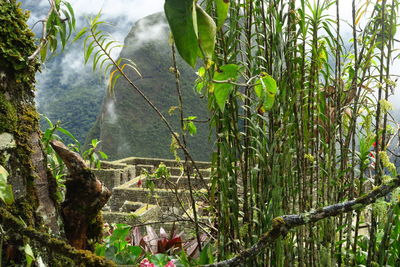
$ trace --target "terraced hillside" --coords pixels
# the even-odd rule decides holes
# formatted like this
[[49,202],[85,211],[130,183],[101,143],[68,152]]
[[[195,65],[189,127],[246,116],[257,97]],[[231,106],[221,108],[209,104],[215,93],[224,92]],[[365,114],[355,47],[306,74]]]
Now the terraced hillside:
[[[189,222],[193,216],[189,198],[189,181],[186,174],[183,171],[182,165],[173,160],[163,159],[156,159],[132,157],[116,161],[102,163],[102,169],[93,171],[103,181],[108,188],[112,188],[112,197],[103,212],[104,219],[109,223],[125,223],[129,225],[136,225],[146,223],[151,223],[166,222],[162,224],[165,228],[169,228],[173,222],[177,221],[181,223]],[[206,190],[210,175],[210,163],[206,162],[197,162],[196,164],[204,178],[202,180],[194,174],[192,165],[188,167],[191,174],[191,184],[195,191],[197,210],[201,220],[207,220],[207,209],[203,197]],[[156,177],[152,173],[159,172],[164,166],[168,171]],[[194,224],[185,224],[188,226]],[[190,230],[189,226],[186,230]]]

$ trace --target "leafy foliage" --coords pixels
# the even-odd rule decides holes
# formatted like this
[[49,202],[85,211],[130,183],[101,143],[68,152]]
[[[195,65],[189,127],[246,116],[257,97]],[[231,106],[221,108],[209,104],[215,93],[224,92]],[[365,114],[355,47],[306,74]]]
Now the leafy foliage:
[[[218,226],[218,256],[223,259],[241,251],[252,244],[270,228],[273,217],[283,214],[297,213],[363,195],[369,189],[396,178],[398,172],[387,150],[399,128],[393,131],[388,100],[395,85],[391,71],[398,43],[394,38],[399,2],[378,1],[366,17],[370,0],[358,6],[354,0],[351,46],[347,45],[340,22],[342,15],[339,11],[340,1],[243,1],[202,1],[206,12],[216,17],[218,34],[212,60],[205,60],[199,69],[196,90],[207,97],[217,140],[213,160],[214,175],[209,199],[215,206],[215,219]],[[392,252],[388,245],[391,227],[383,229],[378,226],[387,217],[382,213],[381,200],[369,210],[361,211],[300,229],[284,240],[280,240],[256,259],[250,259],[243,265],[254,266],[262,264],[277,266],[290,264],[310,266],[318,262],[325,266],[346,264],[385,265]],[[180,18],[167,18],[179,52],[189,64],[194,65],[194,54],[198,48],[183,47],[185,37],[193,43],[201,41],[198,33],[196,41],[191,33],[184,37],[186,32],[199,33],[198,14],[180,12]],[[358,243],[358,237],[364,218],[370,222],[368,242]],[[173,16],[181,8],[177,2],[171,1],[165,11]],[[365,261],[356,262],[356,253],[361,248]],[[197,21],[180,29],[178,21]],[[334,16],[331,11],[336,4],[337,12]],[[386,245],[379,248],[380,241]]]
[[103,151],[99,151],[98,148],[100,141],[96,139],[93,139],[91,142],[90,148],[84,151],[82,154],[83,159],[88,160],[89,160],[90,164],[90,167],[94,168],[100,168],[100,164],[101,164],[100,160],[102,159],[104,160],[108,159],[108,157]]
[[216,0],[215,3],[216,7],[217,21],[217,26],[221,28],[227,18],[230,4],[230,1],[228,0]]
[[3,167],[3,166],[0,165],[0,198],[5,204],[10,205],[14,202],[14,198],[13,194],[12,187],[11,185],[7,183],[8,173]]
[[62,141],[64,140],[59,136],[59,132],[73,141],[73,143],[68,145],[74,151],[81,154],[83,159],[89,161],[89,167],[94,168],[100,168],[100,160],[109,158],[105,153],[99,150],[97,146],[100,142],[96,139],[92,140],[90,148],[82,152],[82,147],[79,141],[69,131],[65,129],[60,126],[60,121],[54,124],[46,116],[42,116],[46,121],[48,123],[48,127],[45,131],[42,138],[42,142],[44,146],[50,171],[51,171],[53,176],[56,180],[58,189],[59,189],[56,193],[59,200],[61,201],[64,199],[65,187],[65,182],[64,178],[67,172],[66,167],[60,156],[56,153],[50,144],[51,140],[56,140]]
[[221,67],[215,71],[214,76],[214,80],[222,83],[217,83],[213,85],[214,87],[213,91],[215,98],[217,104],[222,113],[224,111],[225,107],[227,100],[228,102],[229,97],[234,89],[234,85],[230,83],[236,81],[238,77],[240,67],[235,64],[228,64]]
[[[75,42],[86,35],[84,42],[84,60],[86,64],[93,54],[93,72],[98,68],[104,71],[106,77],[111,69],[111,74],[109,75],[108,88],[111,93],[116,82],[121,75],[118,71],[122,70],[123,71],[125,67],[129,67],[137,73],[141,78],[141,75],[133,61],[127,58],[119,58],[116,62],[112,58],[112,50],[123,46],[111,38],[110,34],[100,29],[99,26],[107,22],[100,21],[101,11],[94,18],[89,19],[89,27],[85,27],[78,33],[74,39]],[[124,59],[126,63],[121,64]]]
[[[177,49],[182,57],[190,66],[195,67],[196,61],[198,55],[203,56],[211,61],[214,51],[216,36],[216,25],[213,19],[204,11],[202,7],[198,5],[192,0],[178,1],[180,0],[166,0],[164,7],[165,13],[171,29]],[[221,5],[219,6],[223,9],[219,12],[221,20],[226,12],[226,8]]]
[[74,11],[71,5],[68,1],[59,0],[55,0],[50,2],[51,6],[48,16],[43,22],[43,35],[40,41],[43,45],[40,50],[40,56],[43,63],[46,60],[48,52],[55,53],[59,47],[58,41],[61,41],[61,50],[64,50],[72,32],[75,31],[75,25],[76,23],[75,18]]
[[111,226],[102,244],[96,245],[96,254],[112,260],[118,264],[127,264],[145,266],[173,267],[188,266],[192,266],[195,264],[203,264],[212,263],[213,258],[211,253],[210,246],[206,246],[203,251],[199,254],[197,244],[192,241],[184,243],[181,236],[183,233],[177,234],[174,228],[169,234],[161,227],[159,236],[152,227],[146,225],[147,235],[143,236],[137,226],[132,231],[130,226],[123,224],[117,224]]
[[196,9],[193,0],[166,0],[164,7],[165,13],[168,21],[171,26],[171,30],[174,36],[174,39],[178,50],[183,59],[191,66],[194,67],[196,63],[196,59],[198,54],[198,43],[197,38],[198,34],[197,21]]

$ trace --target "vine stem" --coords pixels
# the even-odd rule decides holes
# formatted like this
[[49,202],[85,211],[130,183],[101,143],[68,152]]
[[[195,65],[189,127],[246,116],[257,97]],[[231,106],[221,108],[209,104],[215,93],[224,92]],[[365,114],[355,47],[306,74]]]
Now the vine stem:
[[31,61],[36,58],[42,48],[46,45],[48,41],[47,26],[47,22],[51,15],[55,9],[55,5],[54,0],[49,0],[49,2],[51,6],[47,14],[45,19],[41,20],[43,26],[42,31],[42,35],[41,40],[35,51],[28,57],[28,60]]
[[[180,82],[179,75],[176,62],[176,54],[174,45],[171,46],[172,51],[172,55],[174,72],[177,92],[178,96],[179,104],[180,122],[183,146],[187,149],[187,144],[185,135],[184,124],[184,110],[183,101]],[[196,237],[198,244],[199,250],[202,250],[199,226],[198,221],[198,217],[196,207],[196,202],[193,195],[193,191],[191,177],[189,170],[188,164],[188,157],[185,153],[185,164],[184,168],[186,169],[186,173],[188,181],[189,192],[193,213],[194,221],[195,225]]]

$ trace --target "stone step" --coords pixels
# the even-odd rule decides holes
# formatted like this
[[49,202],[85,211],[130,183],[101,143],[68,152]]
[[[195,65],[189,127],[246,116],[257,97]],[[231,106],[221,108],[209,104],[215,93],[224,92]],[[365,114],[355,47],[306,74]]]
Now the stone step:
[[[121,160],[114,161],[114,163],[121,164],[136,165],[140,164],[145,165],[150,165],[157,166],[161,163],[164,163],[166,166],[171,167],[176,167],[180,166],[180,163],[177,163],[175,160],[169,159],[149,158],[128,157],[130,158],[121,159]],[[196,161],[196,166],[200,169],[208,168],[212,167],[210,162]]]
[[[189,189],[189,181],[187,177],[188,176],[172,176],[167,179],[169,180],[161,179],[152,179],[154,183],[156,188],[162,188],[164,189],[173,188],[176,186],[181,189]],[[211,182],[209,178],[204,178],[204,182],[199,178],[197,178],[191,177],[191,184],[193,189],[197,190],[205,187],[205,182],[207,185]],[[136,186],[137,188],[137,184],[136,182]],[[143,179],[142,184],[144,181]]]
[[[141,173],[142,175],[143,171],[146,171],[150,173],[154,173],[158,166],[139,164],[137,165],[136,166],[136,174],[140,175]],[[168,167],[171,176],[180,176],[182,173],[181,169],[178,167]],[[203,177],[209,177],[211,174],[211,170],[209,169],[201,169],[199,170]],[[190,172],[192,174],[196,174],[195,170],[191,169]]]
[[101,161],[100,164],[100,168],[103,169],[123,169],[127,167],[128,165],[124,163],[111,162],[107,161]]
[[121,212],[125,212],[129,213],[134,212],[141,208],[143,205],[143,203],[141,202],[135,202],[126,200],[123,204],[121,208],[120,209]]
[[96,176],[99,180],[103,182],[105,186],[111,190],[113,188],[121,185],[131,180],[135,177],[136,177],[136,168],[133,166],[125,166],[125,168],[121,169],[92,169],[92,171]]
[[[157,188],[166,189],[175,188],[176,185],[180,189],[189,189],[188,183],[189,184],[188,180],[186,176],[172,176],[167,179],[169,180],[159,178],[161,179],[152,179],[155,184],[156,189]],[[122,186],[126,187],[141,188],[145,187],[144,185],[146,180],[152,178],[148,178],[144,175],[137,177],[134,179],[123,185]],[[204,178],[204,182],[199,178],[191,177],[191,180],[192,188],[196,190],[200,189],[205,188],[205,182],[208,186],[211,182],[209,178]]]
[[[124,186],[114,188],[112,197],[109,202],[112,211],[118,211],[122,206],[126,200],[133,202],[140,202],[167,207],[171,207],[175,206],[179,207],[179,203],[174,192],[168,189],[161,189],[157,188],[152,191],[152,190],[145,188],[125,187],[126,183]],[[177,193],[181,201],[187,202],[189,199],[189,190],[178,190]],[[201,191],[205,193],[205,190],[198,190],[197,193]]]
[[133,212],[111,211],[102,211],[103,217],[106,222],[111,223],[124,223],[130,225],[140,224],[145,222],[157,220],[161,215],[161,208],[156,205],[152,205],[144,203],[141,203],[141,206]]

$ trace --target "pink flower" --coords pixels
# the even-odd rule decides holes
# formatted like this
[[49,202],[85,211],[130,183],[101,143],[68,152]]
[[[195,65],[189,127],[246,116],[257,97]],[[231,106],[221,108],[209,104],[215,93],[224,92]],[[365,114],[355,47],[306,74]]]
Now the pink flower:
[[140,267],[154,267],[156,266],[147,259],[146,257],[145,259],[143,259],[140,263]]
[[176,267],[175,263],[174,265],[174,260],[172,260],[168,262],[164,267]]

